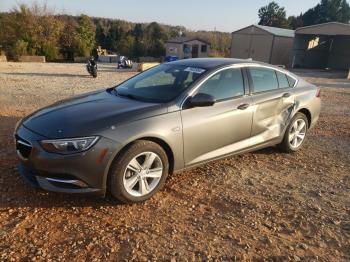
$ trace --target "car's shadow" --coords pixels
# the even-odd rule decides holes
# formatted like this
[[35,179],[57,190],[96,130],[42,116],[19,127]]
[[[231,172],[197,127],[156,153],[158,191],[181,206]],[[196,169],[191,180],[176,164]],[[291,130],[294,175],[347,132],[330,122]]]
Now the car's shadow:
[[11,190],[7,192],[1,192],[2,196],[1,197],[0,209],[17,208],[60,208],[58,207],[68,208],[89,207],[94,208],[125,205],[109,196],[106,196],[105,198],[94,196],[81,195],[61,194],[36,190],[32,189],[29,185],[24,184],[20,182],[16,182],[11,185]]
[[258,154],[268,155],[280,153],[282,152],[276,147],[267,147],[269,148],[265,148],[255,151],[254,151],[251,153]]

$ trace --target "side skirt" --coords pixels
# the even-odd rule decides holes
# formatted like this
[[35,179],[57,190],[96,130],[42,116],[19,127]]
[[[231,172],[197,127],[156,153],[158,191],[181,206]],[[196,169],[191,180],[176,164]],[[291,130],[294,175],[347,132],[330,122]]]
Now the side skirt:
[[227,158],[232,156],[250,152],[269,147],[274,146],[278,144],[283,140],[283,135],[282,137],[278,137],[274,139],[248,148],[233,152],[218,157],[203,161],[190,165],[184,167],[184,168],[177,170],[174,171],[173,174],[180,173],[184,171],[192,169],[205,164],[213,162],[218,160]]

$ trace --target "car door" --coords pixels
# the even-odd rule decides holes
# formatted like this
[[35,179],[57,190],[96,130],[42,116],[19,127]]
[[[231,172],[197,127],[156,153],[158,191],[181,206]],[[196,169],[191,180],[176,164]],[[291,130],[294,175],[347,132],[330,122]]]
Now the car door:
[[248,146],[252,123],[253,112],[250,106],[252,102],[250,96],[245,95],[245,83],[242,70],[238,68],[230,68],[226,69],[222,69],[215,73],[199,86],[195,93],[203,93],[211,95],[217,100],[213,106],[188,108],[184,107],[181,112],[183,128],[184,158],[186,166],[194,164],[221,156],[243,148]]
[[295,104],[294,93],[293,89],[289,83],[286,75],[271,68],[263,67],[249,67],[249,75],[251,87],[254,112],[252,130],[252,145],[256,145],[262,143],[272,140],[281,136],[291,116]]

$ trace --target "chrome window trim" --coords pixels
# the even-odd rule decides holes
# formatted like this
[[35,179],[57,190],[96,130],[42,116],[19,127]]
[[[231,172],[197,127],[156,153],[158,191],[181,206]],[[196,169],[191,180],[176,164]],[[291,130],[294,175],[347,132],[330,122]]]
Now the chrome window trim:
[[[238,64],[235,64],[227,66],[224,67],[216,70],[200,81],[188,94],[183,100],[181,103],[180,108],[182,111],[185,101],[190,97],[203,85],[203,83],[216,74],[222,71],[229,69],[235,69],[240,68],[240,69],[244,68],[255,67],[265,68],[273,70],[278,71],[286,75],[287,75],[295,80],[295,82],[294,86],[289,88],[295,88],[297,85],[299,81],[297,78],[292,75],[288,71],[270,66],[266,65],[262,65],[257,63],[242,63]],[[275,91],[280,89],[273,89]],[[248,95],[246,93],[243,97]],[[229,98],[225,100],[232,99],[233,98]],[[244,81],[244,78],[242,74],[243,79]],[[248,94],[251,95],[254,93],[250,93],[252,94]]]
[[[204,83],[205,82],[216,74],[222,71],[229,69],[242,68],[236,65],[231,65],[229,66],[228,66],[218,69],[210,74],[199,82],[188,94],[183,100],[181,103],[180,108],[183,109],[183,106],[186,101],[189,97],[193,96],[193,95]],[[242,72],[242,79],[244,83],[244,77]],[[233,98],[228,98],[224,100],[228,100]],[[237,99],[237,96],[236,97]]]
[[252,67],[258,67],[265,68],[277,71],[286,75],[287,75],[295,80],[295,82],[294,86],[288,88],[295,88],[297,85],[299,81],[297,78],[292,75],[291,74],[291,73],[287,71],[282,69],[269,66],[266,65],[254,64],[253,63],[246,66],[247,68]]
[[[277,78],[278,84],[279,87],[277,88],[282,90],[285,89],[294,88],[290,86],[289,87],[289,83],[288,76],[286,74],[279,71],[276,71],[275,73]],[[280,81],[278,75],[278,73],[282,74],[286,79],[288,84],[288,87],[280,87]]]

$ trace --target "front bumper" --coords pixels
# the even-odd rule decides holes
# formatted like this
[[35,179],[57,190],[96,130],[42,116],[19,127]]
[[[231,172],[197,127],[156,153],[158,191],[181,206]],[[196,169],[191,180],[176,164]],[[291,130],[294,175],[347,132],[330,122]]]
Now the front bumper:
[[67,193],[82,193],[104,195],[106,191],[106,183],[109,167],[119,147],[119,143],[102,136],[95,145],[87,151],[69,155],[64,155],[46,152],[39,143],[39,141],[48,139],[30,130],[22,125],[16,131],[15,137],[16,139],[16,147],[20,162],[19,169],[21,176],[34,187],[41,188],[48,191]]

